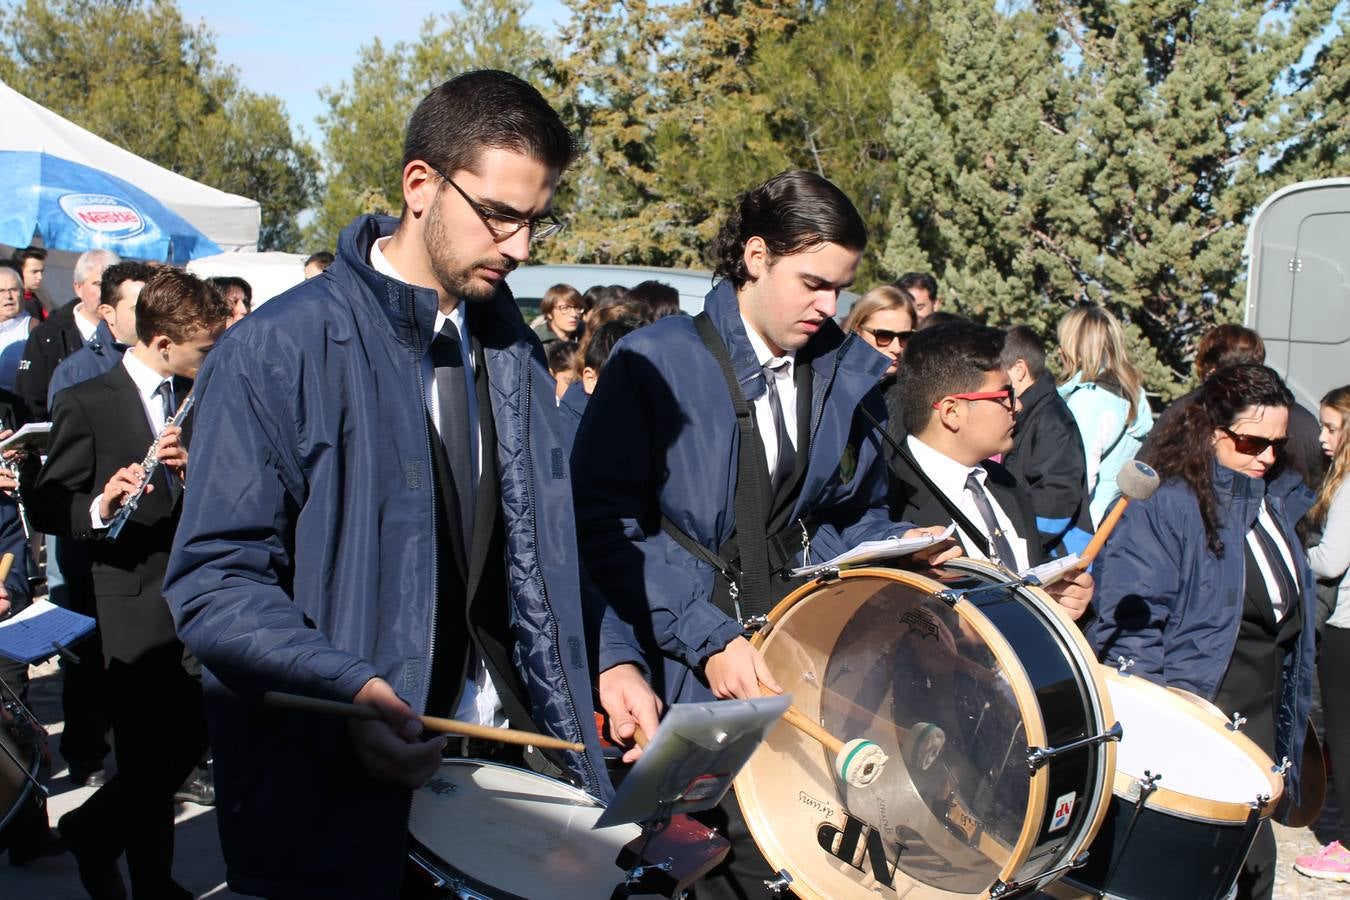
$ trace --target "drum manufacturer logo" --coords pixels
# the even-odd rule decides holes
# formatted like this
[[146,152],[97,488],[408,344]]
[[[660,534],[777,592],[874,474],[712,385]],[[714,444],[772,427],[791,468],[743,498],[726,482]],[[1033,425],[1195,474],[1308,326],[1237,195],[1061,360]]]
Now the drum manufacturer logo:
[[67,216],[86,230],[108,237],[122,239],[135,236],[143,232],[146,226],[145,219],[135,207],[120,198],[108,195],[84,193],[70,193],[60,197],[58,203]]
[[1070,792],[1059,797],[1054,804],[1054,815],[1051,823],[1047,831],[1052,832],[1064,829],[1069,823],[1076,801],[1076,792]]
[[833,818],[834,813],[833,808],[829,803],[816,798],[803,791],[799,791],[799,802],[823,814],[828,818]]
[[434,794],[438,796],[445,796],[456,792],[456,785],[449,781],[441,778],[433,778],[427,783],[426,787]]
[[907,627],[907,635],[917,635],[919,639],[928,639],[939,640],[939,630],[937,618],[929,611],[921,607],[913,607],[900,616],[899,622]]
[[861,821],[845,814],[845,823],[842,829],[829,822],[821,823],[817,829],[817,838],[819,846],[832,856],[861,872],[870,871],[873,878],[880,884],[893,888],[900,855],[905,849],[903,844],[897,844],[897,861],[893,866],[887,856],[881,832]]

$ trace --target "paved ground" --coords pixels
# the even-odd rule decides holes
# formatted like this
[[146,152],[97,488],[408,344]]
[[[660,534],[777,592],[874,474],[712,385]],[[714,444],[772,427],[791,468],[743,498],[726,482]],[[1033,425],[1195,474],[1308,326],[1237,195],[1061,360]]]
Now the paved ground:
[[[179,883],[192,890],[197,897],[224,900],[240,896],[229,891],[224,884],[224,866],[219,849],[214,810],[189,804],[180,806],[177,821],[174,874]],[[6,854],[0,865],[0,898],[12,900],[83,900],[86,896],[79,883],[73,859],[69,854],[41,860],[21,869],[9,866]],[[1292,871],[1294,856],[1314,852],[1319,845],[1311,830],[1276,827],[1281,862],[1275,889],[1276,900],[1350,900],[1350,884],[1316,881]],[[53,663],[35,670],[30,699],[35,713],[48,725],[54,755],[61,727],[59,671]],[[75,787],[68,779],[64,763],[56,758],[48,815],[54,824],[61,814],[77,807],[91,792],[88,788]]]

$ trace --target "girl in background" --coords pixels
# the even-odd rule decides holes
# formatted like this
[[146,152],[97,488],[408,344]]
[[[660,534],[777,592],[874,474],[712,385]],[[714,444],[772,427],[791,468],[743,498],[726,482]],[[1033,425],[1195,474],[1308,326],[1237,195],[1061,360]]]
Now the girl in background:
[[1128,360],[1122,328],[1111,312],[1097,306],[1081,306],[1064,315],[1058,326],[1059,351],[1066,373],[1058,389],[1074,417],[1081,436],[1085,454],[1090,516],[1095,528],[1119,493],[1115,479],[1121,467],[1136,455],[1154,421],[1144,393],[1142,373]]

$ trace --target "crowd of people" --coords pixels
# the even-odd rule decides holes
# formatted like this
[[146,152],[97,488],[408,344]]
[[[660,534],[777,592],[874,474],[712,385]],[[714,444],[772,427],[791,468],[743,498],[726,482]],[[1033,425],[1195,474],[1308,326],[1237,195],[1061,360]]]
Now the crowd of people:
[[[29,247],[0,269],[0,425],[51,421],[46,457],[10,454],[0,481],[0,543],[18,558],[0,605],[15,612],[30,596],[26,522],[47,535],[46,580],[53,601],[96,617],[99,631],[64,663],[62,752],[73,780],[99,789],[52,832],[37,807],[0,835],[14,864],[69,848],[92,898],[128,897],[117,863],[124,855],[135,898],[189,896],[172,878],[174,800],[215,801],[231,888],[267,897],[397,897],[405,887],[409,796],[451,756],[500,760],[578,785],[602,801],[613,792],[594,709],[629,763],[672,702],[753,697],[781,689],[746,628],[805,581],[779,576],[809,554],[825,559],[864,541],[899,535],[934,539],[906,564],[931,567],[967,555],[1019,572],[1082,549],[1118,500],[1121,467],[1139,457],[1163,478],[1156,495],[1130,504],[1092,571],[1073,570],[1046,592],[1105,660],[1128,655],[1138,675],[1191,691],[1250,722],[1246,732],[1273,759],[1293,759],[1287,788],[1295,797],[1315,667],[1327,686],[1344,677],[1350,633],[1344,574],[1350,562],[1350,387],[1331,391],[1314,417],[1265,364],[1261,337],[1239,325],[1214,328],[1197,347],[1197,388],[1156,417],[1118,319],[1099,305],[1068,309],[1054,333],[1055,362],[1040,331],[1021,323],[972,323],[949,306],[934,275],[915,272],[868,290],[835,322],[870,236],[850,198],[817,173],[785,171],[733,200],[715,241],[715,275],[701,315],[680,315],[677,292],[665,284],[549,288],[534,323],[523,320],[503,281],[559,225],[553,196],[576,148],[559,116],[529,84],[500,72],[473,72],[433,89],[411,115],[401,165],[402,215],[360,217],[343,232],[334,254],[314,254],[303,283],[253,314],[250,285],[86,252],[75,265],[73,301],[50,312],[30,302],[43,277],[43,252]],[[755,846],[733,791],[702,818],[732,841],[731,855],[695,888],[697,898],[746,897],[775,874]],[[426,734],[422,714],[542,731],[586,747],[582,752],[524,749]],[[379,718],[352,721],[265,705],[269,690],[369,705]],[[1276,848],[1267,822],[1241,873],[1238,897],[1271,897]],[[1327,739],[1337,771],[1350,772],[1350,702],[1324,688]],[[1350,878],[1350,852],[1338,840],[1296,864],[1307,875]],[[0,674],[21,693],[26,667],[6,666]],[[1350,811],[1350,778],[1336,788]]]

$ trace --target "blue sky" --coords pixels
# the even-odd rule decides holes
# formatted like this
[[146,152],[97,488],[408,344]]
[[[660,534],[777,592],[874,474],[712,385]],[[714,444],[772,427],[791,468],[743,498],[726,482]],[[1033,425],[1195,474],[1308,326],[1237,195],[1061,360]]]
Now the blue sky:
[[[382,0],[376,3],[347,0],[300,0],[284,3],[261,0],[233,0],[228,4],[198,0],[178,0],[186,20],[205,23],[215,35],[219,59],[238,68],[243,85],[257,92],[274,94],[284,100],[293,123],[316,145],[319,134],[314,118],[323,110],[317,95],[320,87],[333,86],[348,77],[359,48],[378,37],[387,44],[415,38],[424,19],[457,8],[457,4],[419,0]],[[526,22],[552,33],[569,12],[559,0],[537,0],[526,15]]]

